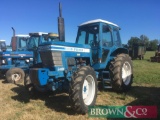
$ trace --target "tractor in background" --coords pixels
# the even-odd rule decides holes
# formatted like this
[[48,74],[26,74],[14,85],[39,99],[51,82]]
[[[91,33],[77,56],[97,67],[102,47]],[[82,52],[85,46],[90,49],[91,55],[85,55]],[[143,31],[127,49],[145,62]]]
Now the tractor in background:
[[[11,60],[10,64],[9,64],[5,66],[4,65],[0,67],[7,70],[3,72],[6,72],[5,76],[7,81],[10,83],[16,83],[14,84],[23,83],[26,76],[28,75],[29,67],[31,67],[35,65],[38,66],[40,66],[41,62],[40,56],[39,55],[37,49],[39,45],[40,44],[47,41],[51,41],[51,37],[47,37],[50,36],[55,36],[58,34],[50,33],[40,32],[37,32],[33,33],[29,33],[29,37],[26,41],[25,45],[23,45],[19,42],[20,38],[18,40],[14,38],[13,40],[12,38],[12,52],[10,52],[10,56],[8,56]],[[54,41],[56,38],[57,37],[54,37]],[[17,47],[20,46],[22,47]]]
[[145,59],[144,58],[144,56],[146,52],[146,48],[145,44],[140,43],[138,44],[134,44],[130,47],[128,48],[129,50],[129,55],[130,55],[132,59],[136,59],[139,58],[139,60]]
[[42,63],[42,67],[34,67],[30,68],[29,75],[31,83],[36,88],[46,88],[52,91],[64,91],[68,93],[72,106],[76,112],[84,114],[88,112],[88,106],[92,106],[95,105],[97,94],[97,81],[101,82],[103,88],[112,88],[117,91],[128,91],[131,87],[133,79],[133,68],[131,59],[128,54],[128,50],[122,47],[120,35],[119,31],[120,27],[113,23],[105,20],[99,19],[88,21],[79,25],[76,39],[76,43],[71,43],[65,42],[64,20],[61,13],[61,3],[59,6],[60,16],[58,17],[58,21],[59,41],[54,41],[46,42],[39,45],[38,49]]
[[[11,83],[18,83],[23,80],[24,74],[23,70],[22,69],[26,70],[27,68],[28,70],[28,66],[34,64],[31,62],[27,62],[28,59],[33,58],[33,53],[29,51],[27,51],[27,46],[29,38],[29,35],[16,35],[15,32],[14,28],[12,28],[13,32],[13,38],[12,36],[11,42],[12,50],[7,50],[3,52],[0,53],[0,64],[1,62],[0,70],[1,74],[5,75],[7,81]],[[19,74],[20,73],[22,74]]]
[[159,62],[160,64],[160,44],[158,45],[157,46],[157,51],[155,52],[155,56],[151,57],[150,58],[151,62]]

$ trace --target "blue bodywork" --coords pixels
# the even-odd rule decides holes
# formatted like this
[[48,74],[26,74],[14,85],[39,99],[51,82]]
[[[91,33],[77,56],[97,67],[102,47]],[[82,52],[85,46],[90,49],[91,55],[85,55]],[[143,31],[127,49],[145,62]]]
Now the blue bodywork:
[[[53,91],[57,90],[58,89],[68,89],[69,83],[74,72],[79,68],[82,66],[88,65],[92,67],[96,71],[97,77],[97,79],[102,78],[104,78],[103,73],[104,72],[109,74],[109,66],[110,61],[114,59],[118,54],[123,53],[128,53],[128,50],[122,47],[121,42],[119,31],[120,28],[117,26],[109,23],[103,22],[99,21],[101,22],[95,22],[84,24],[82,24],[79,28],[76,40],[76,43],[58,42],[47,42],[40,45],[38,49],[40,53],[40,56],[42,60],[42,63],[43,67],[41,68],[31,68],[30,71],[30,77],[33,84],[37,86],[44,86],[48,88]],[[109,80],[109,75],[108,76],[107,80],[108,78]]]
[[[12,50],[14,51],[9,51],[9,50],[2,52],[0,52],[0,61],[1,65],[0,67],[0,71],[5,74],[6,71],[10,69],[15,67],[23,69],[24,71],[28,71],[30,67],[41,62],[41,60],[37,50],[39,44],[45,42],[44,37],[49,33],[30,33],[30,37],[26,37],[24,40],[24,37],[20,36],[12,37],[11,46],[12,44]],[[17,42],[14,42],[15,41]]]
[[0,53],[1,63],[0,69],[3,70],[7,70],[11,68],[16,67],[24,69],[28,69],[29,66],[33,65],[33,52],[27,51],[5,51],[7,52],[2,52]]
[[5,74],[5,72],[9,69],[14,68],[12,67],[17,67],[25,70],[30,68],[28,67],[31,65],[33,65],[33,52],[27,51],[27,46],[29,38],[29,35],[17,35],[13,37],[12,38],[11,42],[12,50],[8,49],[5,51],[0,52],[0,62],[1,64],[0,69],[1,73]]

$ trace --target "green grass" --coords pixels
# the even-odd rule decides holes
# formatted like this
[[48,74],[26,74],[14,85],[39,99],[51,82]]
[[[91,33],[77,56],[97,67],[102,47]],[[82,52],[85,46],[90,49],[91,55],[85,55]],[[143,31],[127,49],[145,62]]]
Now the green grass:
[[148,85],[146,84],[152,85],[156,87],[156,86],[160,86],[160,63],[152,62],[150,62],[150,57],[153,56],[154,56],[154,52],[147,52],[145,56],[144,60],[134,60],[133,62],[134,78],[134,83],[140,85],[144,84]]
[[[56,120],[69,120],[74,119],[83,120],[87,119],[91,120],[95,118],[88,118],[88,115],[79,115],[75,114],[73,110],[71,109],[68,98],[68,94],[60,94],[56,95],[52,94],[37,94],[30,96],[26,91],[23,85],[21,85],[17,86],[13,84],[8,84],[3,81],[5,80],[0,80],[0,120]],[[126,94],[117,93],[111,90],[98,91],[98,95],[96,103],[96,105],[110,105],[115,106],[115,105],[119,106],[130,105],[154,105],[158,106],[158,110],[159,114],[160,115],[160,63],[154,63],[149,61],[151,56],[154,56],[154,52],[147,52],[144,60],[133,60],[134,72],[134,79],[132,87],[132,89]],[[160,119],[160,116],[159,117],[158,115],[158,119]],[[111,120],[113,119],[108,119]]]

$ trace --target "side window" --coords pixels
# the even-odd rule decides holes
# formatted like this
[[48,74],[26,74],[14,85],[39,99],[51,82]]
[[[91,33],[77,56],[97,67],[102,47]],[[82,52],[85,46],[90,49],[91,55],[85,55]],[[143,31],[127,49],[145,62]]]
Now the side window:
[[[38,39],[35,40],[35,46],[38,47],[39,38],[38,36]],[[43,39],[43,38],[42,37],[42,39]]]
[[111,47],[112,45],[112,41],[111,28],[107,25],[103,25],[102,38],[102,45],[105,47]]
[[85,33],[85,31],[81,31],[78,36],[79,37],[78,40],[79,38],[78,44],[85,44],[86,31]]
[[[45,35],[41,35],[43,36],[39,36],[39,39],[41,39],[39,44],[46,42],[45,41]],[[37,45],[38,45],[38,44],[37,43]]]
[[114,45],[119,46],[121,45],[120,37],[119,30],[118,28],[114,28],[113,32],[114,38]]
[[20,40],[20,48],[22,48],[26,47],[27,41],[22,38]]
[[89,45],[93,44],[94,40],[94,38],[93,34],[89,34],[88,40],[88,44],[91,44]]

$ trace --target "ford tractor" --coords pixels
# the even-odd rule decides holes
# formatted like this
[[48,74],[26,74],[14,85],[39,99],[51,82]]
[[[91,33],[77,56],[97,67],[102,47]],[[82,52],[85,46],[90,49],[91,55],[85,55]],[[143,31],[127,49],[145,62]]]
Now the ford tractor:
[[22,83],[24,80],[25,74],[28,72],[29,68],[29,67],[33,66],[34,63],[38,64],[37,63],[41,62],[41,61],[37,55],[35,51],[40,43],[44,42],[46,37],[44,36],[48,36],[48,33],[39,32],[37,33],[29,33],[29,35],[15,35],[15,30],[12,28],[14,32],[14,37],[12,37],[11,45],[12,47],[12,53],[11,51],[7,51],[2,53],[1,57],[3,57],[2,63],[3,63],[1,67],[0,68],[3,73],[6,74],[6,80],[10,83],[16,83],[14,84]]
[[7,74],[6,75],[6,80],[11,83],[17,82],[21,81],[24,76],[24,73],[22,69],[27,69],[29,64],[33,64],[29,62],[27,62],[27,59],[32,58],[33,58],[33,53],[28,51],[25,50],[27,50],[27,46],[29,37],[29,35],[15,35],[15,31],[12,27],[13,31],[13,36],[11,40],[12,51],[8,50],[1,52],[0,53],[0,64],[1,62],[0,70],[3,75]]
[[119,31],[120,27],[113,23],[105,20],[99,19],[93,20],[80,24],[78,28],[77,38],[75,43],[61,42],[65,41],[64,36],[64,20],[61,16],[61,5],[60,8],[60,17],[58,17],[59,31],[59,41],[54,41],[42,43],[38,48],[42,62],[42,67],[35,67],[31,68],[29,74],[31,82],[35,88],[39,88],[44,87],[50,90],[55,91],[59,91],[63,90],[69,93],[69,97],[73,108],[77,113],[81,113],[83,114],[87,113],[88,107],[95,105],[97,94],[98,85],[97,84],[99,80],[103,84],[103,88],[112,88],[118,91],[126,91],[130,89],[132,84],[133,76],[132,63],[131,59],[128,54],[128,50],[122,47],[120,35]]
[[[36,63],[36,66],[40,66],[41,60],[39,55],[36,49],[38,48],[38,45],[42,43],[47,41],[51,41],[51,36],[55,36],[57,35],[57,34],[40,32],[36,32],[38,33],[29,33],[29,37],[26,42],[24,47],[24,44],[23,47],[17,47],[17,45],[23,46],[15,39],[15,41],[13,38],[12,43],[13,44],[15,44],[15,46],[13,45],[12,44],[13,52],[10,52],[9,56],[11,60],[11,63],[5,66],[3,65],[2,67],[7,69],[6,76],[6,80],[10,83],[14,83],[16,84],[24,82],[25,76],[28,75],[29,67],[31,67],[35,65]],[[55,37],[53,38],[56,39]]]

